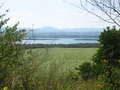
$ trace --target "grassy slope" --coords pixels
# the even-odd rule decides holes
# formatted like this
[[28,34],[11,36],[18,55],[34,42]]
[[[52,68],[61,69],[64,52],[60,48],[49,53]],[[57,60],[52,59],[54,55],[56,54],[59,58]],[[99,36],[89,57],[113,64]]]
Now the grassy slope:
[[71,67],[73,68],[77,66],[86,61],[90,61],[92,56],[96,53],[97,49],[98,48],[52,48],[50,51],[50,55],[54,57],[52,58],[58,62],[60,61],[64,62],[66,68],[70,68],[68,67],[72,68]]
[[[90,61],[92,56],[96,53],[97,49],[98,48],[50,48],[49,50],[48,48],[48,52],[49,56],[48,54],[47,59],[42,66],[43,68],[43,72],[44,70],[44,69],[49,72],[50,67],[51,68],[54,69],[52,68],[56,69],[55,71],[59,70],[61,74],[63,71],[65,72],[69,70],[74,71],[75,71],[75,67],[77,67],[81,64],[86,61]],[[42,50],[43,51],[43,49],[41,50],[42,49],[34,49],[38,51],[37,52],[38,54],[40,51],[40,54]],[[39,59],[38,59],[39,61],[41,60]]]
[[[36,74],[38,82],[42,82],[42,89],[40,90],[89,90],[93,90],[93,86],[95,85],[97,81],[86,82],[82,81],[80,77],[79,76],[79,80],[77,81],[72,80],[73,75],[74,76],[77,76],[77,70],[75,70],[75,67],[77,67],[81,64],[86,61],[90,61],[91,57],[96,53],[97,49],[98,48],[51,48],[49,49],[33,49],[33,51],[37,52],[37,53],[39,56],[37,60],[37,63],[42,61],[43,60],[41,54],[45,50],[49,51],[48,52],[48,55],[46,56],[46,60],[40,65],[39,66],[38,72]],[[44,55],[43,53],[42,55]],[[58,86],[55,86],[56,85]]]

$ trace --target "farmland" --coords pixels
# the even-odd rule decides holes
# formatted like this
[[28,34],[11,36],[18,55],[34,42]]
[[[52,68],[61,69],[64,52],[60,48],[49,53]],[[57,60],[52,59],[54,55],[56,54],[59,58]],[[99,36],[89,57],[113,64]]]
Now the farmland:
[[[97,49],[98,48],[53,48],[49,50],[49,53],[52,58],[50,58],[58,63],[60,62],[64,62],[64,64],[62,64],[64,68],[64,69],[68,69],[69,67],[72,68],[73,68],[86,61],[90,61],[91,57],[96,53]],[[50,60],[49,62],[51,62]]]
[[90,62],[93,55],[97,52],[97,48],[49,48],[49,50],[48,48],[46,52],[46,49],[34,49],[32,50],[33,52],[38,54],[38,58],[37,63],[38,62],[43,59],[39,59],[39,58],[43,58],[43,55],[39,54],[41,53],[46,53],[47,51],[47,56],[46,54],[47,59],[45,60],[44,65],[49,66],[50,63],[62,64],[62,66],[61,66],[63,70],[64,71],[70,69],[74,70],[75,68],[76,67],[83,63],[84,62],[88,61]]
[[89,90],[93,90],[95,83],[96,85],[98,81],[96,80],[92,81],[91,79],[89,82],[81,81],[82,80],[80,76],[78,74],[77,70],[75,70],[75,67],[77,67],[84,62],[89,61],[90,63],[91,58],[96,52],[98,48],[47,48],[49,49],[45,48],[47,49],[32,49],[32,52],[37,54],[37,59],[34,60],[36,61],[32,61],[32,64],[37,63],[39,63],[38,69],[36,74],[38,82],[40,82],[41,88],[43,90],[68,90],[77,90],[75,89],[82,90],[80,89],[85,90],[89,88]]

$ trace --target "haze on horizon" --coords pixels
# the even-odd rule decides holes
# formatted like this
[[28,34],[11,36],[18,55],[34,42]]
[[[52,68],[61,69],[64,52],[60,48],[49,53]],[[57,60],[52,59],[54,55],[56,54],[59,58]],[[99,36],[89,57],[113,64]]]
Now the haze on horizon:
[[[20,23],[19,27],[34,28],[39,28],[47,26],[50,26],[56,28],[104,28],[108,26],[113,26],[113,24],[109,24],[104,22],[99,22],[100,20],[96,17],[92,15],[87,13],[76,7],[68,4],[66,3],[62,0],[0,0],[0,4],[4,3],[3,7],[1,8],[0,12],[5,13],[3,12],[7,9],[10,9],[9,13],[6,15],[11,18],[8,24],[9,25],[11,26],[14,25],[18,20]],[[68,0],[66,1],[71,1],[76,4],[79,4],[79,0]]]

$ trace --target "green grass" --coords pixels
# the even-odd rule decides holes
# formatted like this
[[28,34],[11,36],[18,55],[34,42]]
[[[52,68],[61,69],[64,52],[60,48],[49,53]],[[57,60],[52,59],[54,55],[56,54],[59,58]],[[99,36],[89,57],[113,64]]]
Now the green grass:
[[[45,69],[46,71],[50,69],[50,65],[55,64],[52,67],[59,69],[61,72],[61,74],[64,70],[64,73],[67,69],[67,71],[69,70],[74,71],[75,69],[75,67],[77,67],[81,64],[86,61],[89,61],[90,62],[93,55],[96,53],[97,49],[98,48],[49,48],[49,49],[33,49],[34,52],[38,54],[37,62],[42,62],[42,58],[44,63],[41,63],[43,64],[39,67],[42,67],[43,71]],[[46,51],[47,50],[47,54],[45,57],[46,59],[45,61],[44,58],[43,52],[44,54]]]
[[75,67],[86,61],[90,61],[93,55],[96,53],[97,49],[98,48],[53,48],[49,50],[51,51],[49,52],[52,57],[52,60],[55,60],[57,62],[65,62],[63,64],[65,69],[71,68],[70,69]]
[[[89,90],[93,90],[94,85],[97,84],[98,81],[95,80],[90,82],[83,81],[79,75],[77,74],[77,70],[75,70],[75,67],[77,67],[81,64],[86,61],[90,61],[93,55],[97,52],[97,48],[49,48],[47,49],[32,49],[32,54],[30,54],[31,55],[33,55],[33,61],[31,57],[30,60],[31,63],[28,64],[30,68],[31,64],[33,67],[39,63],[37,67],[37,69],[34,74],[33,74],[36,78],[34,82],[39,84],[38,88],[41,88],[41,90]],[[28,57],[29,59],[30,55],[28,54],[25,55],[26,59]],[[78,79],[75,78],[73,77],[77,77]],[[33,69],[29,70],[30,71]],[[25,64],[27,65],[27,63]],[[39,82],[41,83],[38,83]]]
[[22,80],[20,81],[24,82],[20,85],[24,87],[28,88],[24,90],[33,90],[31,89],[38,90],[100,90],[100,88],[103,88],[103,84],[101,87],[100,85],[104,83],[101,83],[102,78],[99,77],[99,79],[97,78],[90,78],[90,79],[86,81],[82,79],[80,75],[78,74],[78,70],[75,70],[75,67],[77,67],[83,63],[87,61],[88,62],[92,62],[91,59],[93,55],[97,52],[98,48],[44,48],[40,49],[37,49],[27,50],[28,53],[25,54],[26,62],[25,60],[25,64],[22,68],[21,66],[21,72],[23,69],[23,72],[21,76],[23,76]]

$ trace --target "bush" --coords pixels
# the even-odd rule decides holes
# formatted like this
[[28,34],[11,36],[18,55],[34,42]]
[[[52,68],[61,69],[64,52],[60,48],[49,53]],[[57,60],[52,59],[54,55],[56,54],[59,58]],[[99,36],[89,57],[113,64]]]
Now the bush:
[[[23,38],[25,35],[25,30],[23,29],[24,30],[19,30],[18,32],[17,27],[19,23],[16,24],[12,27],[7,26],[7,27],[4,28],[3,26],[6,24],[9,19],[8,17],[8,19],[4,19],[4,18],[6,14],[2,14],[0,16],[0,88],[4,86],[10,86],[10,81],[12,84],[12,79],[14,75],[15,71],[13,70],[17,69],[15,68],[19,66],[21,62],[20,62],[19,58],[22,53],[21,48],[19,43]],[[7,9],[6,13],[9,11]]]
[[119,61],[120,59],[120,30],[116,30],[116,29],[115,25],[111,30],[110,27],[106,27],[108,28],[104,29],[104,33],[103,31],[99,37],[100,47],[96,54],[94,55],[92,59],[94,63],[96,63],[98,65],[102,64],[103,62],[107,62],[108,65],[118,67],[119,69],[120,65]]
[[119,79],[120,81],[120,74],[119,76],[120,72],[120,30],[117,30],[115,26],[111,29],[109,28],[111,27],[108,27],[105,29],[104,30],[99,37],[100,47],[97,52],[92,58],[92,64],[87,62],[86,62],[79,66],[80,67],[76,69],[79,70],[79,73],[84,80],[86,80],[90,78],[97,77],[95,76],[100,77],[102,78],[102,79],[101,83],[103,84],[99,84],[96,86],[101,86],[101,89],[108,90],[116,90],[120,89],[119,84],[120,84]]
[[[26,33],[26,30],[22,29],[23,30],[18,30],[17,27],[19,23],[17,23],[12,27],[6,26],[5,28],[4,25],[9,21],[9,17],[8,19],[4,19],[4,18],[6,14],[1,14],[0,15],[0,89],[7,88],[11,90],[32,90],[38,88],[38,86],[37,85],[39,80],[35,79],[38,77],[37,74],[39,66],[40,65],[43,63],[43,60],[45,60],[47,53],[46,51],[41,54],[37,52],[37,51],[35,52],[31,50],[26,50],[21,44],[21,40],[25,37]],[[38,56],[39,56],[41,55],[41,57],[37,63],[36,60],[38,60]],[[7,9],[6,13],[9,11]],[[42,57],[42,60],[41,59]]]
[[113,67],[109,66],[105,71],[99,78],[100,78],[100,81],[103,86],[104,87],[100,87],[101,90],[119,90],[120,88],[120,69],[116,67]]
[[86,62],[81,65],[79,65],[78,69],[76,66],[76,70],[79,70],[78,74],[81,75],[82,79],[87,80],[93,77],[92,68],[92,66],[90,62]]

